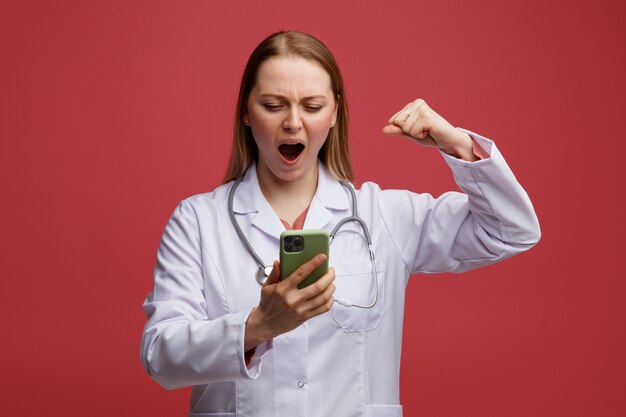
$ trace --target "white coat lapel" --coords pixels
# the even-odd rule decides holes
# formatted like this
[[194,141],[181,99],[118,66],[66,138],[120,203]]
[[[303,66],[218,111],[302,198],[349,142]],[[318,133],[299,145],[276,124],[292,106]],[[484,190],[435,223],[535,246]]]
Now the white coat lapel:
[[320,161],[318,164],[318,184],[317,189],[308,211],[304,226],[305,229],[319,229],[323,228],[330,223],[337,210],[345,210],[349,209],[349,200],[343,187]]
[[[233,209],[236,214],[247,214],[256,213],[250,224],[268,235],[277,239],[285,228],[273,209],[263,195],[259,185],[254,162],[248,169],[234,196]],[[321,162],[318,162],[318,186],[308,211],[304,226],[305,229],[322,228],[329,224],[337,211],[350,209],[350,201],[343,187]]]
[[263,195],[260,188],[256,172],[256,166],[253,162],[247,170],[243,180],[237,189],[233,201],[233,211],[237,214],[248,214],[252,216],[251,225],[255,227],[271,237],[278,239],[279,236],[285,229],[274,211]]

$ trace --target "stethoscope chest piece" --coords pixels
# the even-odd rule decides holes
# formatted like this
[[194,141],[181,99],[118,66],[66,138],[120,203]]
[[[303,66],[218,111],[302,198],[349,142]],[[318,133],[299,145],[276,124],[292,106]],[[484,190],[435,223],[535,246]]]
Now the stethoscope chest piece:
[[273,268],[272,266],[260,266],[257,271],[256,275],[256,279],[259,284],[264,285],[268,278]]

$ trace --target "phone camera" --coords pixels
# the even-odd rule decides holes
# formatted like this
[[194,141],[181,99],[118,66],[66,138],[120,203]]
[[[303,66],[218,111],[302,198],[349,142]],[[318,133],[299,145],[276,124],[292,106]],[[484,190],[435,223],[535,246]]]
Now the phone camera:
[[300,236],[289,236],[284,239],[284,248],[286,252],[299,252],[303,250],[303,238]]

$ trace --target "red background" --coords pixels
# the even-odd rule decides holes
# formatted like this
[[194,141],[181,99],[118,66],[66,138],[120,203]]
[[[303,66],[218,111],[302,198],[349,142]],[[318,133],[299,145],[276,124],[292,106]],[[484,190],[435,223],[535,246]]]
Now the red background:
[[440,193],[456,187],[438,153],[379,133],[389,115],[419,96],[453,123],[494,139],[534,201],[543,229],[543,239],[535,249],[507,262],[461,275],[419,276],[408,287],[402,371],[402,399],[406,416],[621,416],[626,414],[624,203],[626,4],[619,1],[417,1],[320,1],[305,3],[289,1],[236,2],[198,1],[38,1],[2,2],[0,9],[1,84],[0,88],[1,302],[2,319],[0,415],[186,416],[188,390],[164,391],[145,374],[139,361],[139,342],[145,318],[140,306],[151,285],[155,253],[165,222],[180,199],[218,186],[227,162],[238,82],[248,55],[259,41],[273,31],[289,28],[312,32],[331,48],[344,72],[351,109],[351,138],[358,183],[371,179],[384,186]]

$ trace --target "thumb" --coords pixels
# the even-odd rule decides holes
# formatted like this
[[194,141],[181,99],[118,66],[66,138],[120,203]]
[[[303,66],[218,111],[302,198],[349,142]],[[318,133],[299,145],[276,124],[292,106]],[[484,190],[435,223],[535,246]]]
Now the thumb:
[[387,135],[401,136],[405,136],[406,135],[400,127],[396,125],[392,124],[387,124],[382,130],[383,133]]
[[273,268],[264,285],[265,286],[275,284],[279,282],[280,280],[280,262],[276,260],[275,260],[273,264]]

